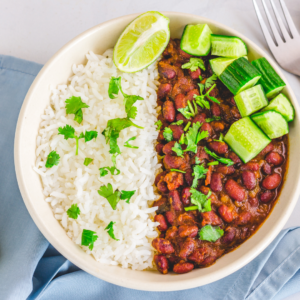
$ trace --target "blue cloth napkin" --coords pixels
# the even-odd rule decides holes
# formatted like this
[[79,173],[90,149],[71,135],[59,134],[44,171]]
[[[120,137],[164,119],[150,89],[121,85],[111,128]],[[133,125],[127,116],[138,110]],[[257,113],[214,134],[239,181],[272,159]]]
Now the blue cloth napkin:
[[47,241],[39,231],[26,209],[19,191],[15,174],[13,153],[14,149],[14,136],[18,115],[24,98],[32,82],[42,66],[38,64],[7,56],[0,56],[0,200],[0,300],[10,300],[37,299],[41,300],[66,299],[74,300],[85,299],[93,300],[104,299],[115,300],[119,299],[126,300],[135,299],[152,300],[164,298],[166,300],[189,299],[222,300],[255,300],[282,299],[300,290],[300,228],[292,228],[282,231],[279,235],[265,251],[242,269],[223,279],[205,286],[188,290],[173,292],[146,292],[128,289],[111,284],[92,276],[81,270],[58,253]]

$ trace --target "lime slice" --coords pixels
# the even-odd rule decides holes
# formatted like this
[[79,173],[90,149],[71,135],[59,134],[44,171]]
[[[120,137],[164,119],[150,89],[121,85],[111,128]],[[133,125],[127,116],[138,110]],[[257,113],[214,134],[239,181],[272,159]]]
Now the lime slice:
[[120,71],[131,73],[136,72],[145,68],[155,61],[159,57],[166,47],[170,38],[169,19],[160,13],[155,11],[151,11],[140,15],[127,26],[119,38],[114,48],[113,59],[116,66]]

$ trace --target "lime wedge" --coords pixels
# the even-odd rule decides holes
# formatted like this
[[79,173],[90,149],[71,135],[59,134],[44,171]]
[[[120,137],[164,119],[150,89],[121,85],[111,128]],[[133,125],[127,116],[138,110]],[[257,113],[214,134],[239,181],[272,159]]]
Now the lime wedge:
[[159,57],[166,47],[170,38],[169,19],[160,13],[155,11],[151,11],[140,15],[127,26],[119,38],[114,48],[113,59],[116,66],[120,71],[131,73],[136,72],[145,68],[155,61]]

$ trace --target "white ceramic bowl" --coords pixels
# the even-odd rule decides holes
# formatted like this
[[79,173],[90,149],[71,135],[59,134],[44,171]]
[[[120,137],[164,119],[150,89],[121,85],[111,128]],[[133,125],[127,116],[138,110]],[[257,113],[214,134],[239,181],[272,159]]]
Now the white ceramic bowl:
[[[50,93],[49,86],[65,83],[71,74],[71,65],[85,62],[85,54],[90,50],[100,54],[108,48],[113,47],[125,26],[138,15],[134,14],[118,18],[99,25],[83,33],[71,41],[58,51],[42,69],[34,81],[25,99],[20,113],[16,131],[15,144],[15,164],[17,177],[22,196],[29,212],[34,221],[47,240],[63,255],[73,263],[89,273],[106,281],[122,286],[135,289],[154,291],[171,291],[191,288],[207,284],[220,279],[238,270],[257,256],[268,246],[281,230],[291,214],[298,198],[300,187],[299,183],[300,171],[299,157],[300,141],[300,113],[296,99],[288,84],[283,92],[291,99],[296,111],[296,118],[290,125],[290,151],[289,156],[290,162],[284,186],[279,199],[272,212],[255,235],[249,239],[234,251],[222,257],[212,266],[204,269],[196,269],[189,273],[180,275],[173,274],[163,275],[154,271],[135,271],[115,266],[106,266],[99,263],[73,243],[59,223],[54,217],[49,204],[45,202],[40,177],[32,170],[35,163],[36,137],[43,112],[50,100]],[[163,13],[170,18],[171,37],[180,38],[185,24],[207,23],[214,33],[238,36],[248,45],[250,60],[263,56],[267,58],[279,75],[287,82],[277,65],[271,57],[247,38],[236,31],[212,20],[189,14],[170,12]]]

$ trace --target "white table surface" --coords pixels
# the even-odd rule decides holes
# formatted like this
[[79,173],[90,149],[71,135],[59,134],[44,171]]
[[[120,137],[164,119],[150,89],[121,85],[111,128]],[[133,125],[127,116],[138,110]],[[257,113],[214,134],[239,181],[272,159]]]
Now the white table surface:
[[[175,11],[195,14],[210,18],[236,29],[266,50],[269,51],[257,20],[251,0],[0,0],[0,54],[10,55],[44,64],[66,43],[84,31],[100,23],[126,14],[139,13],[152,10],[169,11]],[[286,0],[287,5],[300,33],[300,0]],[[300,101],[300,78],[284,72],[297,97]],[[285,227],[300,226],[300,202],[299,200],[294,212]],[[300,300],[300,293],[289,297],[285,300]]]

